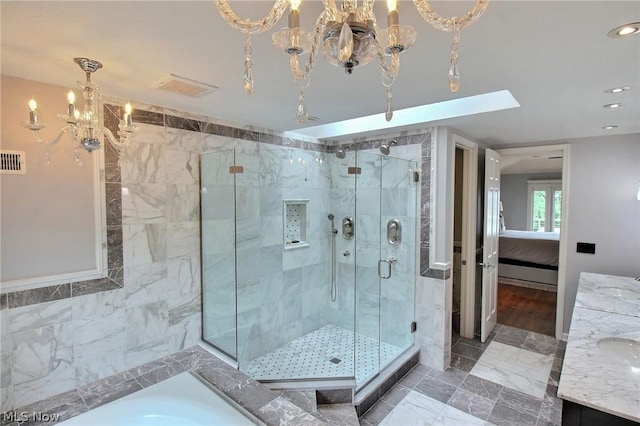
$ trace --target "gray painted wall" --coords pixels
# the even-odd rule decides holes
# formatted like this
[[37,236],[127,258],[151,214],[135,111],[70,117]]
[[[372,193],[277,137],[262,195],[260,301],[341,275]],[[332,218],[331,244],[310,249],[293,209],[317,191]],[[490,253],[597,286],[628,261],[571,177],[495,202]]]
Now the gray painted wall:
[[28,101],[31,95],[38,101],[38,121],[49,125],[38,133],[43,140],[51,141],[64,126],[55,114],[65,111],[67,88],[2,75],[2,118],[1,145],[3,150],[20,150],[26,153],[26,174],[1,176],[0,232],[2,236],[0,282],[61,274],[90,271],[96,269],[96,230],[94,204],[94,163],[91,156],[82,150],[83,167],[74,164],[74,150],[68,133],[55,145],[49,147],[51,163],[46,165],[44,146],[36,143],[32,134],[20,124],[29,118]]
[[[640,134],[624,135],[570,140],[569,200],[567,271],[565,298],[564,331],[568,333],[580,272],[590,272],[633,277],[640,275],[640,202],[636,198],[640,176]],[[596,253],[592,255],[575,252],[577,241],[596,243]]]

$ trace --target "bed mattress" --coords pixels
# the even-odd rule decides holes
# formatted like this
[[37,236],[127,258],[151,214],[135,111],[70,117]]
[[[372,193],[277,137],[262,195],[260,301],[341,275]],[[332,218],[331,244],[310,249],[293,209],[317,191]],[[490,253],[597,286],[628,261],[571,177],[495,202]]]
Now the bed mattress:
[[559,255],[559,233],[545,232],[537,232],[513,230],[505,230],[500,234],[499,247],[499,259],[501,263],[520,264],[532,264],[526,266],[541,265],[557,268]]

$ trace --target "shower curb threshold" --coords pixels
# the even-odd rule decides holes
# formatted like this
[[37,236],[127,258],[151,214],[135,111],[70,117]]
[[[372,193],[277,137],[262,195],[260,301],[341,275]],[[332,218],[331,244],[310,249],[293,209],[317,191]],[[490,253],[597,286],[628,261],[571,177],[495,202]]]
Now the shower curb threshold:
[[355,393],[353,404],[360,419],[374,404],[415,366],[419,363],[419,357],[420,349],[417,345],[413,345],[402,353],[372,380]]

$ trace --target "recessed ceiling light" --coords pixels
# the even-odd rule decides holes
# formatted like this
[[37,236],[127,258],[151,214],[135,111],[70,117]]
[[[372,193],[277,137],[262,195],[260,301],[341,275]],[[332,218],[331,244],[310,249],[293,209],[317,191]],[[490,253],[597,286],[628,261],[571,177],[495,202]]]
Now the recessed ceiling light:
[[602,127],[602,129],[607,130],[612,130],[618,127],[617,125],[610,125]]
[[623,106],[623,104],[619,103],[611,103],[613,104],[609,104],[602,106],[605,108],[611,109],[618,108]]
[[631,89],[631,87],[627,86],[623,86],[625,87],[618,87],[609,89],[604,92],[606,93],[620,93]]
[[608,32],[608,36],[613,38],[617,38],[629,36],[634,35],[640,33],[640,22],[633,22],[635,23],[630,23],[619,26],[615,28]]

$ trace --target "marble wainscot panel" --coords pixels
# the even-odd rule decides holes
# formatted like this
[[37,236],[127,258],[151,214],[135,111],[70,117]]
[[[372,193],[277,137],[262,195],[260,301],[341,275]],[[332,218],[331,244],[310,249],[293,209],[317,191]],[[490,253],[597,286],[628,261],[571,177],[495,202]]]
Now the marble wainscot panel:
[[416,284],[416,316],[415,320],[423,331],[416,335],[416,342],[420,347],[420,363],[439,370],[444,370],[449,364],[445,358],[447,352],[445,352],[445,324],[446,318],[444,302],[445,296],[445,281],[433,278],[419,277]]
[[599,343],[600,339],[609,338],[629,339],[640,343],[640,283],[632,278],[588,273],[582,273],[574,307],[568,341],[558,389],[558,397],[585,406],[640,423],[640,366],[631,360],[625,360],[603,348]]

